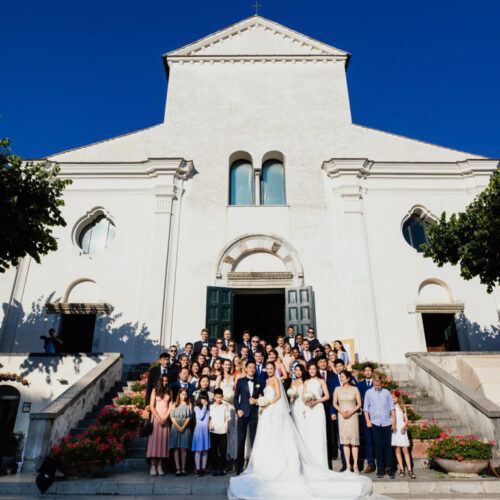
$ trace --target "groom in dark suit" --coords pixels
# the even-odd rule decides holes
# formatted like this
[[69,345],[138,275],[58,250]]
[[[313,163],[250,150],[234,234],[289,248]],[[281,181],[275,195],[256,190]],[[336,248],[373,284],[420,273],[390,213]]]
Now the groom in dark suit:
[[239,379],[236,385],[234,397],[234,406],[238,417],[237,428],[238,443],[237,448],[237,467],[236,471],[238,475],[243,471],[245,444],[247,429],[249,429],[249,433],[251,446],[253,446],[258,420],[258,410],[257,399],[262,393],[263,388],[255,376],[256,366],[254,361],[248,361],[246,368],[247,377],[243,377]]

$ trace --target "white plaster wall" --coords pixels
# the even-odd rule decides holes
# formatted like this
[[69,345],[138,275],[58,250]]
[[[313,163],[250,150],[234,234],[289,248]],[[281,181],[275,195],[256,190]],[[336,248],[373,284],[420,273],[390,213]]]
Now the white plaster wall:
[[[43,352],[43,342],[39,339],[40,335],[47,335],[48,328],[52,325],[53,315],[46,315],[44,307],[46,302],[62,301],[70,285],[80,279],[94,280],[100,293],[99,302],[107,302],[114,307],[113,312],[101,326],[107,334],[102,336],[97,350],[103,352],[122,352],[126,356],[149,359],[156,354],[159,335],[159,317],[149,312],[147,307],[161,308],[161,293],[149,293],[142,288],[149,285],[156,276],[155,270],[145,267],[154,256],[147,254],[149,230],[153,217],[153,198],[151,193],[136,191],[113,189],[113,183],[105,180],[95,180],[91,181],[74,179],[74,183],[65,193],[66,204],[62,212],[68,226],[54,230],[54,234],[58,241],[58,250],[43,257],[41,264],[31,263],[18,320],[16,338],[11,348],[13,352]],[[110,247],[100,255],[91,256],[83,254],[72,240],[72,229],[80,217],[96,206],[104,206],[116,223],[116,236]],[[141,299],[144,293],[147,297],[146,301]]]
[[0,355],[0,373],[14,373],[22,376],[30,382],[28,386],[12,381],[1,381],[0,385],[9,385],[20,391],[20,399],[17,417],[14,431],[27,434],[30,420],[30,413],[22,413],[23,402],[31,402],[31,413],[41,412],[57,397],[68,389],[77,381],[103,360],[105,356],[41,356],[24,354],[16,355]]

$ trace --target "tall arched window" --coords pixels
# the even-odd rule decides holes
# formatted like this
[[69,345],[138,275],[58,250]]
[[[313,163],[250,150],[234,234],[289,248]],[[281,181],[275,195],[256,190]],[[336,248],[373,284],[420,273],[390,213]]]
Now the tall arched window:
[[285,199],[284,168],[282,161],[271,159],[264,162],[262,169],[261,186],[261,201],[262,205],[285,205]]
[[408,244],[420,253],[424,251],[419,247],[424,243],[428,243],[428,239],[426,233],[426,228],[428,223],[421,218],[418,214],[413,214],[404,222],[402,230],[403,231],[403,235]]
[[252,165],[248,160],[237,160],[231,165],[230,172],[230,205],[252,205],[254,202],[254,190],[253,177],[254,177]]

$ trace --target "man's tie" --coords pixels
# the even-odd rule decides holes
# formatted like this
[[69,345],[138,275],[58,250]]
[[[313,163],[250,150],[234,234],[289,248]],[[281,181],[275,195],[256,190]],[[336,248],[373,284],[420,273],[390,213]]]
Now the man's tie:
[[370,389],[371,387],[371,381],[367,381],[367,384]]
[[322,379],[325,381],[326,381],[326,377],[325,372],[322,372],[321,375],[322,375]]
[[161,371],[161,375],[165,375],[167,373],[167,369],[166,368],[162,368]]

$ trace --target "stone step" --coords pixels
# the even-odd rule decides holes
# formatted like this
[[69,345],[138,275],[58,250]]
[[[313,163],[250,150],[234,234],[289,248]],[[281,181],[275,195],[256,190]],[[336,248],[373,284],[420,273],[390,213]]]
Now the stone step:
[[[141,472],[119,472],[115,466],[107,477],[88,479],[72,479],[56,480],[46,492],[44,498],[49,498],[53,495],[83,499],[82,495],[104,495],[144,497],[165,495],[171,498],[177,498],[181,495],[187,495],[198,500],[204,496],[218,496],[225,497],[231,474],[221,477],[206,476],[200,479],[191,474],[185,477],[177,477],[171,473],[161,477],[147,475],[147,467]],[[419,471],[416,479],[373,479],[373,493],[399,499],[406,498],[436,499],[461,498],[480,499],[500,498],[500,481],[488,478],[460,479],[451,480],[440,477],[437,473],[430,471],[426,473]],[[14,476],[4,476],[0,478],[0,496],[18,496],[25,495],[38,498],[39,492],[35,483],[36,474],[21,473]]]

